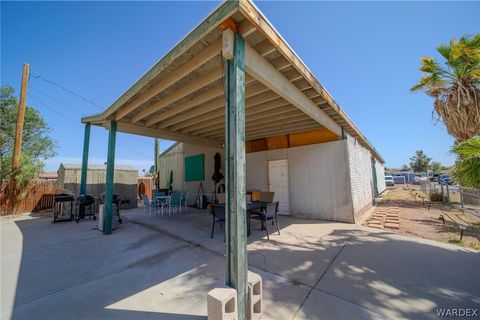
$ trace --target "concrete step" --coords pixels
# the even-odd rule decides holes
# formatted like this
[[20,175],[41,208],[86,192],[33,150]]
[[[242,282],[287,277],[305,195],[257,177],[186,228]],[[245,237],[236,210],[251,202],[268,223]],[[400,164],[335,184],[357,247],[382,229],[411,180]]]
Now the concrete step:
[[399,228],[399,223],[388,222],[384,224],[384,228],[393,229],[394,229],[398,230]]

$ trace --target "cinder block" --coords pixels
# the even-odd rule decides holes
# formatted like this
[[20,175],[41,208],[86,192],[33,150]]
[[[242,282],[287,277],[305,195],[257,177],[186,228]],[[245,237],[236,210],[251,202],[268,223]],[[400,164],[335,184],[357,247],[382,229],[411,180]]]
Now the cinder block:
[[238,320],[237,299],[237,293],[235,289],[231,288],[215,288],[208,293],[207,300],[207,310],[208,320]]
[[253,320],[260,319],[263,311],[262,300],[263,290],[262,285],[262,281],[261,276],[250,271],[248,273],[248,299],[247,303],[248,307],[247,312],[247,320]]

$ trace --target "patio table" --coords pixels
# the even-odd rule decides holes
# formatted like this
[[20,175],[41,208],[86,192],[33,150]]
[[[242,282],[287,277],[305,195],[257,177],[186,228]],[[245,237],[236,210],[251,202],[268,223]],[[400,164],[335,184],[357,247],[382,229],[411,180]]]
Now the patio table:
[[170,202],[171,196],[156,196],[155,198],[155,202],[159,203],[161,206],[161,210],[162,216],[164,213],[164,206]]
[[253,201],[249,203],[248,202],[246,203],[247,219],[247,236],[250,236],[251,233],[250,228],[250,215],[252,210],[266,208],[267,204],[267,202],[257,201]]

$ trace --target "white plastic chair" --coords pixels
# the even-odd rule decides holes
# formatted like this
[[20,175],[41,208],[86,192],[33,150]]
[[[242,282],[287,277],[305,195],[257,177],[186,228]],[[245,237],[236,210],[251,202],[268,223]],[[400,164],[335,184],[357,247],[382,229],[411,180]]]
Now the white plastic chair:
[[153,202],[149,200],[148,196],[144,194],[143,193],[142,198],[144,205],[144,214],[146,215],[148,210],[148,214],[151,215],[152,211],[152,209],[155,210],[156,206],[154,206]]

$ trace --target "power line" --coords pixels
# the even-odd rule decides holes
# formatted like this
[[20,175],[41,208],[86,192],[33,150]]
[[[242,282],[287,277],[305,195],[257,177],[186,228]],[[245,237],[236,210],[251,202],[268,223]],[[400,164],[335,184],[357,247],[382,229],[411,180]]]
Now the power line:
[[39,74],[35,74],[32,72],[30,72],[30,76],[34,78],[38,79],[50,84],[54,85],[68,93],[73,95],[80,99],[81,99],[93,105],[103,111],[103,108],[94,102],[89,99],[84,97],[77,93],[69,89],[68,89],[61,85],[53,81],[46,79],[43,75]]
[[77,122],[65,115],[59,112],[55,109],[51,107],[42,101],[35,97],[31,95],[29,95],[29,97],[36,101],[47,108],[64,118],[69,121],[81,127],[81,125]]
[[[85,98],[78,94],[60,85],[53,81],[47,79],[40,74],[34,74],[30,71],[30,75],[35,78],[46,82],[56,86],[65,91],[95,106],[103,111],[103,108],[94,102],[89,99]],[[51,99],[57,103],[66,107],[71,110],[78,112],[82,115],[79,111],[75,109],[71,109],[70,106],[63,102],[62,102],[55,98],[45,93],[40,90],[30,86],[33,90]],[[82,126],[77,122],[71,119],[60,113],[56,110],[50,107],[43,102],[38,99],[34,98],[37,101],[46,107],[63,117],[77,125]],[[136,151],[126,146],[126,148],[131,150],[131,151],[143,156],[150,158],[151,156],[138,151]],[[127,135],[127,136],[131,141],[136,142],[131,136]]]
[[[82,125],[78,123],[78,122],[74,120],[62,113],[52,107],[51,107],[44,102],[39,99],[34,97],[35,96],[30,95],[30,97],[47,108],[54,112],[65,119],[71,122],[80,127],[82,127]],[[122,146],[124,147],[132,152],[145,157],[150,158],[150,156],[143,153],[137,150],[135,150],[128,146]]]
[[44,96],[56,102],[56,103],[65,107],[69,110],[78,111],[70,106],[72,105],[67,105],[67,104],[53,97],[38,89],[32,86],[30,86],[29,89],[31,89]]

